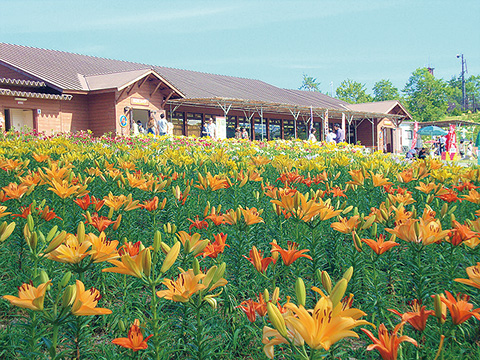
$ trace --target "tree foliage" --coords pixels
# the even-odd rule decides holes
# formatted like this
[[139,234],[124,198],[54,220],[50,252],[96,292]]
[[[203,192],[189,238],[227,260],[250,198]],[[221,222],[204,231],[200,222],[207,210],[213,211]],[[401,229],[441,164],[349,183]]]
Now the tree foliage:
[[398,89],[394,86],[390,80],[382,79],[374,84],[373,88],[374,100],[375,101],[398,100],[400,97]]
[[349,103],[357,103],[372,102],[372,97],[366,93],[366,87],[365,85],[350,79],[346,79],[348,80],[344,80],[336,90],[337,99],[338,98]]
[[300,90],[312,91],[321,92],[320,88],[319,88],[321,83],[316,81],[318,80],[317,79],[307,75],[308,74],[303,74],[303,79],[302,84],[299,89]]
[[448,96],[447,85],[445,81],[441,79],[437,79],[429,72],[427,68],[418,68],[411,75],[403,91],[406,97],[406,104],[409,111],[415,120],[420,121],[431,121],[438,120],[446,114],[448,107]]

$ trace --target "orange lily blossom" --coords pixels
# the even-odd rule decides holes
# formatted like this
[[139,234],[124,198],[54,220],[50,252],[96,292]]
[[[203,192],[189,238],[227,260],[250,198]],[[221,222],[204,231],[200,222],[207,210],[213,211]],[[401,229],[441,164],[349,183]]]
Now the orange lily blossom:
[[47,189],[53,192],[60,197],[60,198],[65,199],[75,194],[79,191],[80,187],[79,185],[71,185],[68,181],[64,180],[60,182],[58,182],[54,179],[51,180],[51,186],[53,186]]
[[373,182],[373,186],[376,187],[393,184],[389,181],[389,179],[384,177],[383,174],[375,174],[372,172],[370,172],[372,181]]
[[282,249],[280,246],[273,242],[269,243],[272,245],[272,252],[279,252],[285,265],[288,266],[292,264],[296,260],[299,258],[304,257],[308,259],[312,260],[311,256],[304,254],[310,250],[306,250],[308,249],[297,250],[298,244],[294,242],[289,241],[287,242],[288,248],[287,250]]
[[127,197],[124,195],[114,196],[111,192],[107,195],[109,196],[104,197],[105,203],[105,205],[117,211],[127,202]]
[[256,270],[261,273],[265,273],[270,263],[275,263],[275,260],[271,257],[269,257],[263,258],[263,252],[258,250],[255,246],[253,246],[249,253],[250,257],[246,257],[244,254],[243,257],[253,264]]
[[257,303],[251,299],[243,301],[240,305],[236,306],[241,309],[246,315],[248,320],[253,323],[256,319],[257,314],[256,311]]
[[27,192],[29,188],[25,185],[19,184],[21,185],[17,185],[16,183],[9,183],[9,185],[5,187],[2,188],[4,191],[6,197],[10,199],[19,199]]
[[251,208],[246,207],[245,209],[241,208],[240,209],[243,215],[246,225],[252,225],[257,223],[264,222],[264,220],[259,216],[262,214],[263,210],[256,211],[258,210],[255,207]]
[[435,311],[431,310],[426,311],[426,306],[421,306],[421,303],[415,299],[411,305],[411,311],[403,313],[403,314],[398,311],[394,309],[389,309],[387,310],[401,317],[402,322],[406,322],[413,326],[416,330],[420,331],[424,331],[426,327],[426,323],[429,316],[435,316]]
[[350,308],[344,311],[342,302],[334,305],[331,300],[327,297],[322,296],[315,306],[314,310],[307,310],[301,305],[298,306],[292,303],[287,303],[285,307],[296,315],[286,319],[286,322],[290,323],[310,347],[317,350],[324,349],[328,351],[333,344],[346,337],[354,337],[358,338],[358,334],[351,330],[357,326],[371,324],[364,320],[358,320],[348,314],[355,314],[359,312],[360,316],[366,315],[359,310]]
[[59,246],[54,250],[47,254],[46,257],[51,260],[64,263],[79,264],[83,259],[89,255],[89,249],[91,245],[90,241],[86,239],[84,241],[80,242],[76,235],[71,234],[67,234],[63,244]]
[[[400,223],[393,229],[385,229],[386,231],[396,235],[399,238],[408,242],[420,243],[424,245],[428,245],[442,240],[449,234],[449,230],[443,230],[439,221],[434,221],[426,222],[422,219],[407,219]],[[419,225],[415,225],[417,221]]]
[[470,189],[468,195],[462,195],[463,198],[468,201],[476,204],[480,204],[480,194],[477,190],[473,189]]
[[[31,206],[22,206],[21,208],[20,206],[21,213],[19,214],[12,214],[12,218],[20,217],[26,219],[31,213]],[[12,213],[4,213],[2,214],[6,214],[2,216],[4,216]],[[7,207],[2,206],[1,208],[7,209]]]
[[8,300],[11,304],[21,308],[25,308],[36,311],[40,311],[43,310],[44,300],[47,287],[51,284],[50,280],[45,283],[41,284],[38,287],[34,287],[32,281],[28,283],[24,283],[17,289],[19,290],[18,297],[14,296],[8,295],[3,296],[4,299]]
[[85,211],[88,210],[89,206],[93,204],[95,207],[95,211],[98,211],[97,212],[103,207],[105,200],[99,200],[94,197],[94,196],[89,197],[91,196],[88,194],[80,198],[78,198],[74,200],[73,201]]
[[110,263],[116,267],[113,267],[102,269],[102,272],[110,272],[124,274],[133,276],[138,278],[142,278],[145,274],[145,271],[148,270],[147,265],[148,267],[147,261],[150,256],[150,248],[144,248],[143,250],[139,251],[137,255],[132,256],[128,253],[121,256],[119,260],[109,260]]
[[87,219],[85,223],[90,225],[97,229],[99,232],[103,232],[112,224],[116,222],[104,216],[99,216],[98,213],[94,213],[94,214],[90,216],[90,222],[88,216],[84,214],[82,215]]
[[362,328],[361,330],[370,338],[373,343],[367,347],[367,351],[376,350],[379,352],[383,360],[396,360],[398,356],[398,349],[399,345],[403,342],[409,342],[416,346],[418,346],[417,342],[410,337],[406,336],[402,336],[398,337],[397,334],[404,324],[404,322],[400,322],[395,328],[392,334],[389,334],[384,324],[380,324],[378,331],[378,339],[368,330]]
[[189,270],[180,274],[176,281],[169,279],[164,279],[163,284],[168,288],[165,290],[161,290],[156,293],[158,297],[163,298],[177,302],[188,302],[191,296],[197,292],[207,288],[200,282],[206,275],[202,273],[195,275],[192,269]]
[[480,234],[477,232],[472,231],[468,226],[460,224],[458,221],[454,220],[452,222],[453,227],[450,232],[447,241],[450,242],[453,246],[457,246],[470,239],[474,237],[478,237]]
[[176,235],[182,244],[186,253],[193,252],[194,255],[201,253],[209,243],[209,240],[201,240],[201,235],[197,233],[191,235],[184,231],[179,231]]
[[435,192],[440,186],[433,182],[426,183],[420,182],[419,183],[420,185],[414,188],[426,194],[428,194],[433,191]]
[[45,207],[41,213],[39,214],[41,218],[45,220],[46,221],[50,221],[56,218],[62,220],[59,216],[56,215],[54,211],[49,209],[49,206],[45,206]]
[[480,289],[480,261],[479,263],[478,261],[476,266],[467,267],[466,270],[469,279],[464,279],[456,278],[455,281],[468,285],[475,287],[479,289]]
[[199,185],[194,186],[200,189],[203,190],[211,189],[213,191],[230,187],[230,185],[227,179],[219,175],[218,174],[213,176],[210,172],[207,172],[206,176],[204,177],[199,173],[198,172]]
[[360,222],[359,218],[361,217],[359,215],[355,215],[348,219],[341,217],[339,222],[335,222],[331,224],[332,229],[344,234],[348,234],[350,233],[357,228]]
[[362,170],[351,170],[349,171],[348,171],[352,178],[352,180],[351,181],[347,181],[346,184],[358,185],[363,186],[364,184],[365,178],[364,171]]
[[397,246],[401,245],[394,241],[385,241],[385,235],[382,234],[378,236],[376,240],[368,239],[360,239],[369,246],[376,254],[380,255],[384,253],[392,248],[396,246]]
[[217,226],[221,225],[225,223],[225,219],[223,215],[219,214],[217,214],[213,213],[209,215],[204,218],[210,220]]
[[127,255],[128,255],[132,258],[133,258],[139,254],[140,250],[141,241],[137,241],[136,243],[129,242],[125,242],[125,243],[118,251],[120,256]]
[[157,196],[156,195],[153,199],[148,201],[148,200],[143,202],[142,204],[139,204],[140,207],[147,210],[148,211],[153,211],[157,210],[159,202],[159,200]]
[[93,287],[86,291],[84,284],[80,280],[76,280],[76,286],[75,299],[71,309],[71,313],[76,316],[102,315],[111,314],[112,312],[111,310],[104,308],[98,308],[96,307],[101,297],[99,290],[93,288]]
[[109,241],[106,239],[106,235],[102,232],[99,236],[94,235],[96,234],[90,233],[87,236],[87,240],[93,245],[89,253],[91,256],[94,263],[98,263],[113,260],[121,256],[118,253],[117,247],[119,242],[117,240]]
[[128,338],[117,338],[111,341],[115,344],[132,350],[135,352],[141,350],[147,349],[148,346],[147,341],[154,335],[150,335],[144,339],[142,332],[140,328],[140,323],[138,319],[135,319],[134,323],[131,326],[128,333]]
[[467,295],[457,294],[456,298],[449,292],[445,290],[446,297],[440,297],[441,301],[446,305],[449,310],[452,320],[453,325],[458,325],[468,320],[472,316],[479,320],[480,320],[480,308],[473,309],[473,305],[467,301],[471,298]]
[[226,243],[227,234],[219,233],[220,234],[215,234],[213,235],[215,240],[214,242],[207,245],[204,249],[202,254],[204,258],[206,257],[217,258],[218,255],[223,252],[226,246],[229,247],[231,246],[227,244]]
[[190,226],[189,227],[189,231],[191,231],[193,227],[194,227],[200,230],[201,229],[207,229],[208,227],[208,223],[204,220],[199,220],[199,216],[197,214],[195,217],[195,220],[193,220],[189,218],[187,220],[191,222]]

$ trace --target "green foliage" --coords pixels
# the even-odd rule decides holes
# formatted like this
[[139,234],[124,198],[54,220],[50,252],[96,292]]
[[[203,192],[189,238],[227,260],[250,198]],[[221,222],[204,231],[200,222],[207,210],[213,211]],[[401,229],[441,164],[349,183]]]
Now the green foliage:
[[390,80],[382,79],[374,84],[373,88],[374,100],[375,101],[398,100],[400,97],[398,89],[394,86]]
[[365,85],[350,79],[346,79],[348,80],[344,80],[336,90],[337,99],[338,98],[351,104],[358,103],[372,102],[372,97],[366,93],[366,89]]
[[420,121],[431,121],[438,120],[444,117],[447,111],[448,106],[447,85],[442,79],[437,79],[429,72],[427,68],[419,68],[414,71],[410,77],[403,91],[406,97],[406,104],[409,111],[415,120]]
[[317,79],[307,75],[308,74],[303,74],[303,79],[302,84],[299,89],[300,90],[312,91],[321,92],[320,88],[319,88],[321,83],[316,81],[318,80]]

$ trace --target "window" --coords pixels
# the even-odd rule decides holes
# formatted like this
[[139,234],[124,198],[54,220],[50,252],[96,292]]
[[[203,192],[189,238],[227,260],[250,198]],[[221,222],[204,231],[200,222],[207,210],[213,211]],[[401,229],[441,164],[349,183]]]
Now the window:
[[201,136],[202,118],[202,114],[200,113],[187,113],[187,130],[188,128],[187,134],[190,136],[194,136],[199,137]]
[[255,140],[265,140],[267,139],[266,128],[266,120],[264,119],[259,118],[255,118]]
[[286,140],[293,139],[295,138],[294,121],[292,120],[284,120],[284,139]]
[[406,130],[406,137],[408,140],[412,140],[413,138],[413,131],[411,130]]
[[269,138],[270,140],[281,139],[281,120],[279,119],[270,119],[269,124]]
[[181,112],[173,112],[169,117],[174,126],[174,132],[173,130],[174,135],[183,135],[183,113]]
[[227,132],[226,134],[227,138],[235,138],[235,134],[236,124],[237,121],[236,116],[227,116],[226,122],[227,128]]

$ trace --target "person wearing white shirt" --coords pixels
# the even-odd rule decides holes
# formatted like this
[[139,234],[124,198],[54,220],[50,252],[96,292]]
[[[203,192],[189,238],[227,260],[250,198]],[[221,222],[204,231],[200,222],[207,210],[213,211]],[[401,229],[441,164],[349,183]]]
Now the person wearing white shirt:
[[211,137],[212,139],[216,139],[215,134],[216,127],[214,122],[211,118],[206,126],[206,136]]
[[332,131],[331,130],[327,133],[326,138],[326,142],[329,143],[335,143],[336,134]]
[[312,129],[309,136],[308,140],[314,142],[318,141],[317,140],[315,135],[316,131],[315,129]]
[[157,126],[158,134],[159,136],[163,136],[167,134],[167,128],[168,126],[166,118],[165,120],[165,116],[162,112],[160,115],[160,119],[157,122]]

